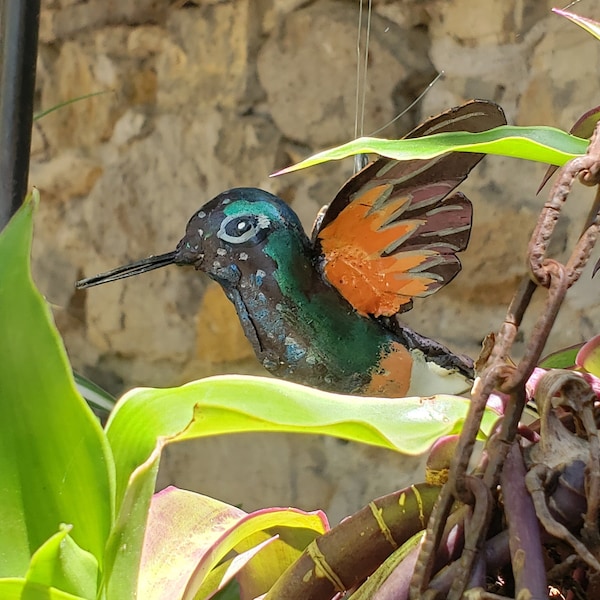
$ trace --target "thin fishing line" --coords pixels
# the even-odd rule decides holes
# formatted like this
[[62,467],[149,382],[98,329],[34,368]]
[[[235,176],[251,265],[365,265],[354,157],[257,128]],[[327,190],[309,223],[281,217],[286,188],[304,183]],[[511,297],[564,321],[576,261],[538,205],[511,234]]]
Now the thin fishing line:
[[580,0],[574,0],[574,1],[570,3],[561,10],[566,10],[578,3],[579,3]]
[[386,124],[379,128],[369,134],[369,138],[379,133],[389,127],[404,115],[423,99],[423,98],[441,78],[443,78],[445,74],[443,70],[438,73],[438,74],[427,86],[416,99],[394,118]]
[[371,25],[372,7],[372,0],[369,0],[368,9],[367,23],[365,47],[364,62],[363,74],[361,107],[360,122],[360,136],[364,135],[364,128],[365,112],[367,89],[368,63]]
[[[356,83],[355,114],[355,120],[354,135],[355,139],[364,134],[364,126],[367,84],[368,64],[372,8],[372,0],[369,0],[368,8],[367,25],[365,35],[365,56],[363,65],[361,44],[363,16],[364,9],[363,0],[360,0],[357,39],[357,60]],[[354,156],[354,173],[358,172],[368,164],[368,156],[364,154],[360,154]]]
[[[363,5],[363,0],[360,0],[359,7],[358,29],[356,49],[357,53],[356,87],[355,106],[355,118],[354,135],[355,139],[364,135],[364,128],[366,101],[369,50],[371,26],[372,6],[372,0],[369,0],[368,7],[367,21],[365,39],[365,48],[364,63],[361,59],[361,38],[363,15],[364,10]],[[375,135],[389,127],[419,103],[440,79],[444,77],[443,69],[427,86],[416,99],[401,112],[386,124],[369,134],[371,137]],[[368,162],[368,155],[364,154],[359,154],[354,156],[354,172],[356,173],[366,166]],[[360,100],[360,119],[359,116],[359,98]],[[361,62],[363,66],[361,78]]]
[[363,0],[360,0],[359,6],[358,29],[356,47],[357,58],[356,63],[356,84],[355,109],[354,138],[358,137],[358,132],[359,128],[358,123],[359,115],[360,93],[361,71],[361,33],[362,27],[363,5]]

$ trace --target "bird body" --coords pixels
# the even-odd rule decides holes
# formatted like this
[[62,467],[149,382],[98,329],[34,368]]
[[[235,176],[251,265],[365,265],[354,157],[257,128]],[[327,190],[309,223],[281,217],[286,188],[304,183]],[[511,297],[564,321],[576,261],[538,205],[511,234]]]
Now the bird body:
[[[428,295],[452,279],[461,267],[455,253],[467,246],[471,223],[471,203],[461,194],[448,195],[482,157],[476,154],[450,154],[428,160],[399,162],[380,158],[348,181],[316,224],[311,241],[294,212],[282,199],[257,188],[237,188],[221,193],[196,212],[187,224],[186,233],[174,251],[139,261],[78,283],[78,287],[87,287],[151,270],[168,264],[191,265],[217,281],[234,305],[246,335],[264,367],[278,377],[342,393],[393,397],[465,392],[469,388],[473,373],[471,360],[455,354],[437,342],[417,334],[399,321],[397,314],[412,307],[412,297]],[[505,123],[503,115],[497,106],[479,100],[434,118],[417,129],[437,132],[442,126],[480,131]]]
[[[380,396],[404,395],[409,392],[412,368],[426,368],[423,352],[414,348],[415,359],[397,336],[379,320],[360,315],[321,275],[316,254],[296,215],[283,201],[267,192],[252,188],[237,188],[223,193],[203,207],[189,222],[185,237],[179,245],[173,262],[179,265],[192,264],[218,282],[235,306],[243,328],[263,366],[279,377],[341,392]],[[468,368],[458,375],[440,367],[439,373],[456,392],[468,388]],[[253,235],[241,241],[227,232],[228,224],[234,233],[239,225]],[[214,243],[207,247],[205,235],[213,230],[223,242],[214,250]]]

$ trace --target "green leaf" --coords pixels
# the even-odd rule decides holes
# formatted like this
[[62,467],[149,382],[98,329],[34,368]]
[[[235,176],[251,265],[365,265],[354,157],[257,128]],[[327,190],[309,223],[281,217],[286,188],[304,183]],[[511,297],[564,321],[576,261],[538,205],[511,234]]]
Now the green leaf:
[[26,578],[28,581],[57,588],[63,591],[92,600],[96,598],[96,592],[98,576],[98,564],[95,558],[89,553],[81,549],[68,534],[72,528],[64,526],[62,530],[53,536],[40,548],[33,555]]
[[[116,502],[118,513],[106,554],[107,570],[110,574],[107,589],[107,598],[131,597],[135,592],[135,575],[138,571],[144,530],[161,452],[165,444],[191,438],[251,431],[269,431],[326,434],[410,453],[419,453],[427,449],[437,437],[459,430],[470,402],[464,398],[442,395],[427,399],[413,398],[394,399],[366,398],[336,395],[276,379],[244,376],[223,376],[209,378],[172,389],[134,389],[120,399],[107,424],[107,435],[113,451],[117,475]],[[483,428],[487,433],[499,415],[487,408]]]
[[239,600],[241,597],[239,585],[235,579],[230,582],[222,589],[217,592],[212,598],[211,600]]
[[[187,439],[253,431],[267,431],[323,434],[382,447],[409,454],[425,452],[438,437],[452,433],[466,413],[470,400],[458,396],[439,395],[428,398],[370,398],[339,395],[272,378],[229,375],[206,378],[177,388],[161,389],[141,388],[130,391],[119,401],[107,424],[107,434],[114,454],[117,472],[117,504],[123,494],[130,474],[150,456],[159,437],[164,437],[166,443]],[[489,427],[498,415],[488,408],[485,427]]]
[[544,369],[568,369],[573,368],[576,364],[576,356],[583,345],[582,343],[559,350],[548,355],[541,360],[538,366]]
[[151,498],[154,490],[161,452],[165,441],[159,438],[153,451],[147,459],[131,473],[125,492],[120,501],[116,520],[112,527],[105,554],[105,570],[106,576],[102,583],[107,600],[119,600],[123,598],[134,598],[136,593],[142,549]]
[[79,596],[70,594],[48,586],[28,581],[22,578],[6,578],[0,580],[0,597],[3,600],[90,600]]
[[[242,519],[224,535],[199,564],[188,584],[184,598],[190,600],[196,597],[203,598],[221,588],[233,575],[237,575],[243,597],[254,598],[267,592],[281,575],[302,553],[313,540],[328,530],[328,524],[325,515],[321,511],[307,512],[292,508],[270,508],[256,511]],[[237,552],[237,556],[218,563],[219,558],[224,559],[232,549]],[[210,578],[216,572],[217,576]]]
[[46,303],[32,282],[29,263],[32,232],[32,220],[35,202],[28,199],[0,235],[0,330],[3,334],[0,351],[0,516],[0,577],[23,577],[33,553],[58,531],[62,523],[73,525],[72,537],[78,546],[94,555],[100,565],[111,522],[113,475],[109,449],[100,425],[76,390],[65,350]]
[[[597,123],[600,118],[600,107],[595,107],[587,111],[580,117],[570,129],[569,133],[577,137],[585,139],[590,139]],[[558,168],[556,165],[550,165],[546,172],[538,189],[537,194],[541,191],[547,182]]]
[[555,128],[539,126],[533,127],[502,126],[480,133],[454,132],[431,135],[422,138],[391,140],[363,137],[340,146],[316,154],[295,165],[276,172],[275,176],[299,170],[328,161],[342,159],[352,155],[373,153],[397,160],[427,159],[453,151],[484,153],[501,155],[552,164],[561,166],[574,157],[585,154],[589,142]]
[[[235,555],[222,561],[209,572],[202,584],[195,593],[191,590],[187,591],[181,600],[197,600],[218,597],[221,592],[229,588],[232,582],[237,582],[237,598],[256,598],[261,596],[257,589],[263,592],[271,587],[274,581],[271,577],[265,585],[266,574],[274,570],[280,563],[268,564],[267,571],[263,573],[259,568],[255,569],[252,575],[259,575],[254,581],[251,576],[247,582],[240,584],[240,579],[244,571],[252,560],[258,555],[262,556],[265,551],[269,549],[278,541],[277,536],[273,535],[256,544],[250,549]],[[286,569],[282,566],[278,571],[279,575]],[[286,567],[290,565],[286,563]]]
[[586,18],[567,11],[555,8],[551,8],[553,12],[570,20],[584,29],[595,37],[600,40],[600,23],[591,19]]

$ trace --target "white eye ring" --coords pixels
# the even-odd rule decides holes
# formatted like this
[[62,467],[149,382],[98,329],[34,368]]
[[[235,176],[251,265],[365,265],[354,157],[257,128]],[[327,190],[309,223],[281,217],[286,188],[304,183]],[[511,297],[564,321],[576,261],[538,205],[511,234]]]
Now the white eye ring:
[[217,237],[228,243],[235,244],[240,244],[249,241],[264,229],[268,229],[270,225],[269,219],[263,215],[245,214],[247,215],[231,215],[224,218],[217,233]]

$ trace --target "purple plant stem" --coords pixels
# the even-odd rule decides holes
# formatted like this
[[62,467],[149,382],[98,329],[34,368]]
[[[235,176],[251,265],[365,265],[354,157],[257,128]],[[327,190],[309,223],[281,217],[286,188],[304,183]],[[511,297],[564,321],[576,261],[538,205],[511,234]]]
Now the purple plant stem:
[[500,478],[504,503],[504,508],[509,534],[509,542],[513,572],[515,583],[515,597],[546,598],[548,594],[546,572],[544,564],[539,525],[532,499],[525,486],[525,479],[526,471],[519,445],[516,441],[511,447],[507,455]]
[[468,584],[467,589],[476,588],[480,588],[485,589],[486,585],[486,577],[487,569],[486,565],[485,558],[482,553],[479,553],[474,561],[470,579]]

